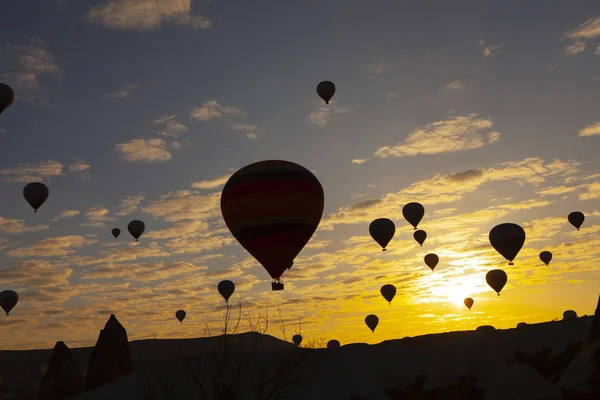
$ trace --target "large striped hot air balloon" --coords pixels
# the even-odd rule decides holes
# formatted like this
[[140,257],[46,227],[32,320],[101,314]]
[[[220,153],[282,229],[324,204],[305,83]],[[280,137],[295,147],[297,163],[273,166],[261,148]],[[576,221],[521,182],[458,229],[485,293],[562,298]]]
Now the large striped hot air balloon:
[[268,160],[250,164],[234,173],[225,184],[221,196],[221,209],[224,220],[228,228],[241,245],[265,268],[273,280],[272,290],[283,290],[283,285],[279,278],[311,238],[317,228],[322,216],[324,205],[324,191],[318,179],[307,169],[293,162],[277,160]]

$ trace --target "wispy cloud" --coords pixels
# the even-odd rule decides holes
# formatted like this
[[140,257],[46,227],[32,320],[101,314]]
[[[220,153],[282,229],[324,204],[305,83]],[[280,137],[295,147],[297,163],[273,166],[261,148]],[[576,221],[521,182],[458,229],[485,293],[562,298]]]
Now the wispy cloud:
[[313,102],[316,106],[316,109],[307,116],[308,122],[312,124],[315,124],[323,128],[327,123],[330,120],[336,115],[346,114],[351,111],[351,107],[343,107],[337,106],[335,100],[331,100],[328,105],[323,103],[322,99],[318,99]]
[[69,218],[76,216],[80,214],[80,211],[76,210],[65,210],[52,219],[52,221],[58,221],[62,219]]
[[578,53],[583,52],[586,48],[588,43],[585,41],[576,41],[575,43],[571,45],[565,46],[564,53],[566,55],[574,55]]
[[158,132],[161,136],[162,135],[173,137],[178,137],[182,134],[186,133],[190,130],[187,126],[180,123],[175,120],[176,115],[164,115],[157,119],[152,122],[156,124],[162,125],[162,130]]
[[579,131],[579,136],[591,136],[600,135],[600,121],[597,121],[592,124],[588,125]]
[[81,226],[94,227],[105,227],[105,222],[117,219],[109,216],[110,211],[102,206],[97,205],[92,207],[86,212],[86,216],[87,222],[82,223]]
[[43,161],[37,164],[28,164],[30,163],[21,164],[15,167],[0,169],[0,175],[6,175],[6,180],[17,181],[22,182],[41,181],[45,178],[62,175],[63,164],[57,161],[51,160]]
[[109,29],[120,30],[148,31],[157,29],[167,22],[182,26],[187,26],[195,30],[209,28],[212,24],[208,17],[194,14],[192,10],[192,0],[108,0],[103,3],[92,7],[87,14],[87,18],[90,23],[97,24]]
[[499,43],[495,45],[488,45],[484,40],[480,40],[480,45],[484,46],[482,53],[484,57],[488,57],[495,53],[500,53],[502,44],[503,43]]
[[146,195],[140,194],[141,195],[130,196],[122,200],[119,206],[120,211],[114,214],[122,216],[132,214],[138,210],[141,202],[146,198]]
[[242,124],[232,123],[230,127],[234,130],[244,132],[244,136],[249,139],[256,139],[257,137],[256,133],[259,132],[264,132],[265,130],[255,125],[247,124]]
[[576,40],[587,39],[591,39],[596,37],[600,37],[600,16],[596,16],[598,17],[591,18],[582,23],[581,25],[566,35],[568,38]]
[[91,165],[87,164],[84,160],[79,160],[68,166],[69,170],[73,172],[82,172],[87,170],[90,169]]
[[6,218],[0,216],[0,232],[6,234],[20,234],[34,232],[42,230],[49,228],[50,227],[46,225],[28,226],[25,225],[25,221],[21,220]]
[[116,91],[112,92],[106,94],[105,97],[109,99],[120,99],[130,97],[133,93],[133,92],[139,88],[139,84],[130,84],[124,86],[120,89]]
[[83,247],[96,242],[96,240],[88,239],[82,236],[74,235],[67,236],[44,239],[35,244],[16,249],[6,252],[6,256],[19,258],[26,257],[53,257],[70,255],[76,252],[74,249]]
[[135,162],[158,163],[167,161],[171,159],[172,155],[169,150],[170,145],[166,140],[158,138],[145,139],[140,137],[131,140],[127,142],[116,145],[116,149],[121,155],[121,159],[127,162]]
[[375,63],[366,65],[361,68],[362,71],[366,72],[366,76],[371,79],[387,71],[391,68],[390,64],[386,62],[378,62],[380,63]]
[[205,180],[197,182],[192,183],[190,187],[197,189],[215,189],[225,184],[230,177],[231,175],[232,174],[228,174],[211,180]]
[[7,45],[5,57],[2,57],[3,62],[2,66],[8,71],[0,74],[1,80],[12,86],[15,91],[15,97],[24,101],[33,101],[39,104],[46,104],[46,102],[42,97],[44,90],[40,81],[40,76],[48,76],[61,79],[62,71],[49,51],[48,45],[42,40],[38,38],[32,38],[27,40],[27,44],[14,46]]
[[454,81],[446,85],[446,89],[451,90],[456,90],[463,89],[466,87],[462,81],[458,80],[456,81]]
[[[485,132],[493,127],[492,121],[487,118],[481,118],[475,113],[466,116],[462,116],[435,122],[414,130],[407,136],[405,140],[393,146],[385,146],[376,150],[372,157],[382,158],[412,156],[423,154],[434,154],[455,152],[479,148],[497,141],[500,136],[500,132]],[[361,164],[370,159],[354,159],[352,163]]]
[[210,100],[206,102],[200,107],[195,108],[190,111],[190,118],[200,121],[207,121],[216,118],[222,117],[228,115],[239,115],[244,116],[248,114],[241,109],[235,107],[229,106],[224,106],[219,104],[217,100]]

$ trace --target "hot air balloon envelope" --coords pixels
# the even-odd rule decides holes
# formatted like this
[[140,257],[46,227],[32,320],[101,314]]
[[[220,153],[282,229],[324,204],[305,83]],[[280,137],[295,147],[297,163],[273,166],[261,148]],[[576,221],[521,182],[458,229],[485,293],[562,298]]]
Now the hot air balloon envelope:
[[375,315],[374,314],[370,314],[365,318],[365,322],[368,327],[374,332],[379,322],[379,318]]
[[465,306],[470,310],[474,303],[474,300],[472,298],[468,297],[469,298],[465,298],[464,301]]
[[432,272],[439,262],[439,258],[436,254],[430,253],[431,254],[428,254],[424,257],[424,261],[428,267],[430,267]]
[[489,271],[486,275],[486,281],[490,287],[496,291],[499,296],[501,291],[507,282],[507,275],[504,271],[499,269]]
[[420,203],[416,202],[411,202],[403,206],[402,213],[404,217],[414,228],[416,230],[419,223],[422,219],[424,215],[424,207]]
[[329,102],[335,93],[336,89],[335,85],[332,82],[328,81],[321,81],[317,86],[317,94],[324,100],[326,104],[329,104]]
[[115,239],[119,236],[121,232],[119,228],[113,228],[111,232]]
[[177,319],[180,321],[180,324],[186,316],[186,312],[183,310],[177,310],[175,314]]
[[386,247],[393,237],[395,233],[395,224],[390,219],[384,218],[380,218],[373,220],[369,226],[369,232],[373,239],[382,247],[383,251],[385,251]]
[[414,239],[422,246],[427,237],[427,233],[423,230],[416,230],[413,234]]
[[511,223],[504,223],[496,226],[489,232],[489,241],[499,254],[506,258],[509,262],[509,265],[513,265],[513,261],[523,246],[526,238],[525,231],[519,225]]
[[328,340],[327,347],[329,349],[333,349],[340,348],[340,342],[337,340],[333,339],[329,341]]
[[15,291],[11,290],[7,290],[0,292],[0,307],[5,311],[6,315],[9,315],[10,311],[15,307],[19,300],[19,296]]
[[145,223],[139,220],[132,220],[128,225],[128,229],[129,233],[136,239],[136,242],[143,233],[145,229]]
[[585,219],[585,217],[583,213],[579,211],[573,211],[575,212],[571,212],[568,216],[568,220],[578,231]]
[[292,339],[293,343],[297,346],[299,346],[301,343],[303,339],[301,335],[297,334],[292,337]]
[[220,282],[219,281],[218,288],[217,286],[218,291],[225,300],[227,302],[235,290],[235,285],[232,281],[228,280],[224,280]]
[[23,195],[26,200],[31,206],[34,210],[35,213],[37,210],[47,199],[49,195],[49,191],[48,187],[44,184],[39,182],[33,182],[26,185],[23,190]]
[[539,255],[540,260],[546,264],[546,266],[548,266],[553,256],[551,252],[549,251],[542,251]]
[[3,83],[0,83],[0,114],[12,104],[14,100],[14,92],[12,88],[8,85]]
[[396,288],[394,285],[390,284],[386,284],[381,287],[380,291],[382,296],[391,304],[391,302],[395,296],[396,292]]

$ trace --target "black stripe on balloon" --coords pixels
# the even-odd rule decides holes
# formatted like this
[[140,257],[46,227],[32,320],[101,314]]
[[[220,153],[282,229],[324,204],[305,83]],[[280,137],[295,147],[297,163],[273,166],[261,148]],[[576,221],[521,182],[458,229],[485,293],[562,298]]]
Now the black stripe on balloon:
[[246,174],[238,176],[234,174],[228,181],[225,187],[230,186],[234,186],[239,183],[244,183],[256,181],[260,181],[297,180],[310,182],[321,187],[321,185],[317,178],[309,172],[295,169],[295,170],[284,169],[280,170],[258,171],[255,173]]
[[247,227],[234,232],[234,236],[239,241],[246,239],[251,239],[262,236],[285,235],[294,235],[303,236],[307,238],[311,237],[315,231],[314,226],[297,223],[273,223],[275,224],[258,225]]

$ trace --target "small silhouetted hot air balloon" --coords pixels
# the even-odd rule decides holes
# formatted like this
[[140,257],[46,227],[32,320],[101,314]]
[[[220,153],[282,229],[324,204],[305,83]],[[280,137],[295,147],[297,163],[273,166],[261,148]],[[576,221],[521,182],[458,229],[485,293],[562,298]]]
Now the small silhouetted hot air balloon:
[[526,238],[525,231],[519,225],[512,223],[504,223],[496,226],[489,232],[489,241],[496,251],[508,260],[510,265],[514,265],[513,261],[523,246]]
[[380,292],[381,294],[389,303],[391,306],[391,302],[395,296],[396,292],[396,288],[394,285],[390,284],[385,284],[380,288]]
[[219,281],[218,288],[217,286],[218,291],[228,304],[228,301],[231,296],[234,293],[235,289],[235,283],[229,280],[224,280],[220,282]]
[[553,256],[551,252],[549,251],[542,251],[539,255],[540,260],[545,263],[546,266],[548,266]]
[[3,83],[0,83],[0,114],[12,104],[14,100],[14,92],[12,88],[8,85]]
[[232,234],[237,240],[267,271],[273,280],[272,290],[283,290],[283,283],[279,280],[284,272],[312,237],[318,226],[323,213],[324,201],[323,187],[314,174],[304,167],[293,162],[277,160],[268,160],[247,165],[232,175],[224,186],[221,196],[221,209],[224,221]]
[[424,215],[424,207],[420,203],[416,202],[411,202],[403,206],[402,213],[404,217],[414,228],[416,230],[419,223]]
[[579,229],[583,223],[585,219],[585,217],[583,213],[579,211],[573,211],[575,212],[571,212],[568,216],[568,220],[579,232]]
[[423,230],[416,230],[413,234],[414,239],[419,243],[422,248],[422,246],[427,237],[427,233]]
[[6,313],[6,315],[9,315],[10,311],[15,307],[19,300],[19,296],[15,291],[11,290],[7,290],[0,292],[0,306]]
[[325,102],[325,104],[329,104],[329,102],[335,93],[336,89],[335,85],[332,82],[328,81],[321,81],[317,86],[317,92],[320,98],[321,97]]
[[365,322],[368,327],[372,330],[372,334],[373,333],[376,328],[379,322],[379,319],[376,315],[372,314],[371,314],[366,317],[365,318]]
[[49,191],[48,187],[44,184],[39,182],[33,182],[26,185],[23,190],[23,195],[27,202],[31,205],[35,213],[37,210],[47,199],[49,195]]
[[437,265],[439,261],[439,257],[435,254],[431,253],[425,256],[424,259],[425,264],[433,271],[434,269]]
[[386,247],[389,243],[393,237],[395,233],[395,224],[390,219],[384,218],[381,218],[373,220],[369,226],[369,232],[373,239],[382,247],[382,251],[386,251]]
[[575,311],[571,310],[566,310],[563,314],[563,320],[566,321],[571,321],[577,319],[577,314]]
[[113,228],[111,232],[115,239],[118,238],[121,232],[122,231],[118,228]]
[[333,339],[329,341],[328,340],[327,347],[329,349],[335,349],[340,348],[340,342],[337,340]]
[[183,320],[184,320],[186,316],[186,312],[183,310],[177,310],[175,314],[176,318],[178,319],[181,324]]
[[468,297],[464,299],[464,303],[465,305],[469,310],[470,312],[472,305],[473,307],[474,301],[472,298]]
[[486,281],[490,287],[496,291],[499,297],[501,291],[507,282],[507,275],[504,271],[499,269],[489,271],[486,275]]
[[299,346],[301,343],[303,339],[301,335],[299,334],[297,334],[292,337],[292,339],[293,343],[297,346]]
[[137,242],[139,240],[138,239],[143,233],[145,229],[145,223],[139,220],[132,220],[128,225],[128,230],[130,234],[134,237]]
[[519,328],[523,328],[528,326],[529,325],[525,322],[519,322],[516,327]]

